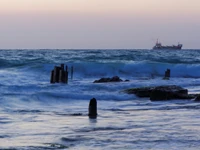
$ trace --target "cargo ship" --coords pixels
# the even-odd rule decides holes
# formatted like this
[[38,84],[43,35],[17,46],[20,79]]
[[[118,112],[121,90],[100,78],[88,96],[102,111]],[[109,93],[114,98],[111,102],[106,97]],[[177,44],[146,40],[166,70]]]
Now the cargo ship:
[[178,45],[167,46],[163,46],[160,41],[159,43],[157,39],[157,41],[154,47],[152,48],[155,50],[181,50],[181,49],[183,45],[178,43]]

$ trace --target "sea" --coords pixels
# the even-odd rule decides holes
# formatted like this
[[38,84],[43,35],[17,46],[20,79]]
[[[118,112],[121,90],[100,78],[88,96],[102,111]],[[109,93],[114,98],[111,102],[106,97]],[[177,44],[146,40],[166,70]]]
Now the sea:
[[[177,85],[187,89],[189,93],[200,93],[200,50],[159,50],[137,49],[84,49],[80,50],[76,49],[54,49],[22,50],[18,49],[6,50],[1,49],[0,52],[0,149],[9,150],[49,150],[53,149],[78,150],[183,150],[200,150],[200,103],[193,100],[188,100],[152,101],[148,98],[140,98],[133,94],[127,94],[123,91],[130,88],[166,85]],[[68,83],[50,83],[51,73],[55,66],[60,66],[60,64],[68,65],[69,75]],[[97,112],[98,114],[96,119],[88,117],[88,111],[89,103],[92,98],[97,99]],[[97,79],[116,76],[123,80],[130,80],[127,82],[93,83]],[[171,69],[171,76],[169,80],[162,80],[167,69]],[[73,66],[73,72],[70,70]]]

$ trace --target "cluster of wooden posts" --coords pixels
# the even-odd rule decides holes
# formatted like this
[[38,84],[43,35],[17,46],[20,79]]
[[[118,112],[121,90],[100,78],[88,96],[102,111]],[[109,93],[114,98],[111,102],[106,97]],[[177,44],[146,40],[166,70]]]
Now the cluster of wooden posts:
[[[69,75],[68,71],[68,67],[66,64],[66,66],[63,64],[59,65],[61,66],[56,66],[55,65],[54,70],[51,71],[51,74],[50,83],[54,84],[55,83],[66,83],[67,85],[68,81],[68,73]],[[73,79],[73,65],[71,68],[71,79]]]

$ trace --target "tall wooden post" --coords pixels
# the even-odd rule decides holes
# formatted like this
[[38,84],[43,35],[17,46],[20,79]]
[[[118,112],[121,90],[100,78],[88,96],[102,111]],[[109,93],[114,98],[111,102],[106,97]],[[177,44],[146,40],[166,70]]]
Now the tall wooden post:
[[61,64],[61,70],[65,71],[64,70],[64,64]]
[[66,64],[65,77],[65,83],[68,83],[68,66]]
[[53,83],[51,84],[55,83],[54,78],[54,70],[51,71],[51,76],[50,83]]
[[61,68],[59,75],[59,81],[60,83],[64,83],[64,72]]
[[94,119],[97,117],[97,102],[95,98],[92,98],[90,101],[88,111],[90,112],[88,114],[89,118]]
[[170,78],[170,69],[167,69],[167,77]]
[[61,66],[59,72],[59,82],[61,83],[65,83],[65,75],[64,68],[64,64],[61,64]]
[[169,80],[170,76],[170,69],[168,69],[165,71],[165,75],[163,79],[168,80]]
[[57,84],[59,81],[59,67],[55,66],[54,69],[54,80]]

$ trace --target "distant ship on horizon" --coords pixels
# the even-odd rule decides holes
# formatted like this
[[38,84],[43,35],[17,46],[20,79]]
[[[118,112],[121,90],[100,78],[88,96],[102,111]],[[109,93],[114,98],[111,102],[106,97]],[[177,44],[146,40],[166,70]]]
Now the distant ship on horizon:
[[163,46],[160,41],[159,43],[157,39],[157,41],[154,47],[153,46],[153,50],[181,50],[181,49],[183,45],[178,43],[178,45],[167,46]]

